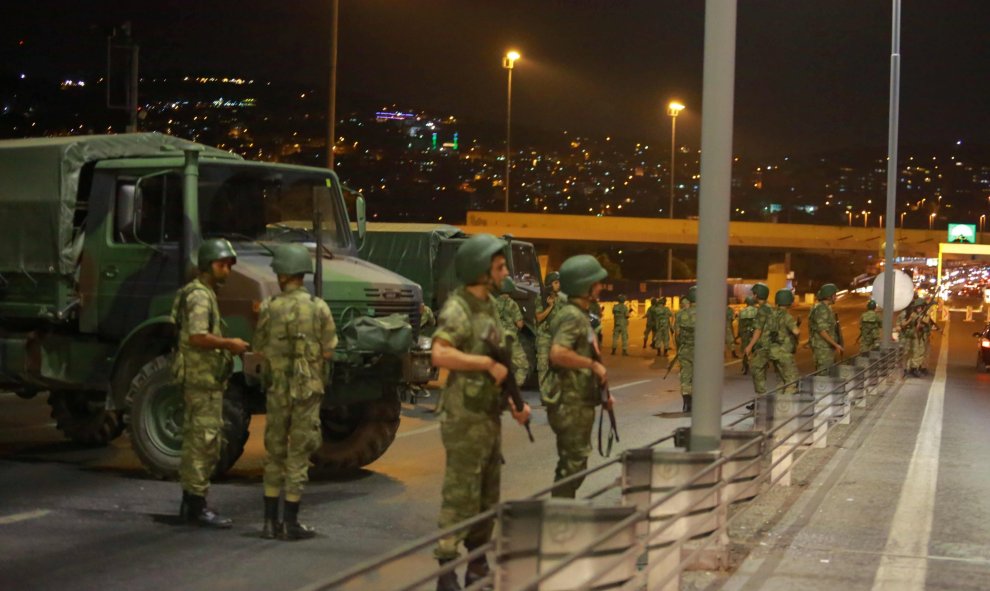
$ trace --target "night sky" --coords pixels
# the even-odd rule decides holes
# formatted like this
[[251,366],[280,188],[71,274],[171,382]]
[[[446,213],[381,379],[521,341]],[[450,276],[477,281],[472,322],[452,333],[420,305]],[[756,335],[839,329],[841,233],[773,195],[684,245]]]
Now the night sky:
[[[513,116],[518,125],[558,132],[609,134],[638,141],[669,142],[668,100],[676,96],[688,106],[678,121],[679,142],[698,146],[704,7],[701,0],[341,0],[339,108],[367,101],[497,122],[505,117],[505,76],[500,57],[511,47],[524,54],[514,74]],[[886,144],[891,0],[740,0],[737,45],[735,150],[746,155],[767,158]],[[0,32],[0,69],[21,68],[58,78],[99,72],[105,64],[105,27],[130,19],[142,49],[142,73],[216,74],[302,82],[323,89],[329,60],[330,0],[88,1],[8,1]],[[983,0],[904,0],[901,145],[985,141],[990,127],[986,98],[990,89],[990,3]]]

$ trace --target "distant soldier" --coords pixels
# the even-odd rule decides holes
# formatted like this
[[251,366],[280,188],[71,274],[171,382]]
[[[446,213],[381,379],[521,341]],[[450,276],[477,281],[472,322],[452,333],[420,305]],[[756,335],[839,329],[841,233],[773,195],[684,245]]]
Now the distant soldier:
[[726,351],[730,353],[733,358],[737,358],[738,355],[735,349],[735,344],[737,340],[733,325],[736,315],[731,306],[727,306],[726,311],[725,336],[725,343]]
[[835,364],[836,354],[842,353],[844,349],[839,340],[837,317],[831,307],[835,302],[838,289],[834,284],[829,283],[823,285],[817,293],[817,301],[809,314],[809,322],[810,344],[813,354],[817,372]]
[[614,323],[613,327],[612,344],[612,353],[614,356],[619,341],[621,338],[622,346],[622,355],[628,355],[628,319],[630,315],[629,307],[625,303],[627,298],[623,295],[619,295],[617,304],[613,305],[612,311]]
[[[557,375],[560,395],[547,406],[548,421],[556,436],[558,461],[555,471],[555,482],[585,470],[591,449],[591,439],[596,407],[602,403],[599,387],[607,381],[606,368],[594,357],[600,357],[597,340],[591,328],[589,315],[590,297],[596,297],[602,288],[601,282],[608,273],[592,255],[578,255],[565,260],[560,269],[562,290],[568,295],[568,301],[555,318],[552,327],[551,368]],[[583,478],[554,489],[552,496],[574,498]],[[614,401],[610,397],[605,404],[610,408]]]
[[861,316],[859,325],[860,331],[859,337],[860,349],[861,352],[869,352],[875,350],[879,347],[879,342],[882,320],[881,316],[876,312],[877,304],[873,299],[867,302],[867,309]]
[[654,335],[656,330],[656,322],[658,298],[653,297],[650,301],[650,306],[646,313],[646,318],[643,341],[643,348],[646,349],[648,342],[652,345],[652,340],[649,338]]
[[[464,285],[453,292],[445,303],[438,317],[438,327],[433,339],[432,360],[434,366],[449,369],[449,375],[438,406],[442,441],[446,451],[446,467],[442,490],[442,501],[438,526],[443,530],[494,507],[499,501],[501,455],[501,427],[500,416],[505,404],[500,385],[508,376],[508,369],[485,353],[489,345],[504,346],[504,340],[492,292],[509,275],[503,253],[505,242],[489,234],[476,234],[460,245],[454,260],[456,276]],[[459,544],[463,541],[469,551],[480,547],[490,540],[494,524],[493,520],[485,520],[439,539],[434,553],[441,565],[457,558]],[[487,576],[490,568],[483,554],[468,563],[465,584],[469,585]],[[455,572],[440,576],[437,583],[438,591],[460,590]],[[519,412],[509,404],[514,419],[523,425],[531,414],[528,404]]]
[[530,368],[529,361],[519,339],[519,333],[525,325],[519,304],[512,297],[517,287],[511,278],[506,277],[500,287],[500,293],[496,301],[496,307],[501,325],[506,336],[511,336],[513,340],[512,349],[512,361],[515,381],[520,387],[525,382]]
[[664,357],[668,356],[670,341],[671,327],[673,320],[673,312],[667,307],[665,298],[661,298],[655,314],[655,323],[654,346]]
[[794,301],[794,293],[788,289],[780,289],[775,294],[775,308],[771,309],[764,304],[763,308],[770,312],[758,313],[753,338],[756,346],[747,348],[746,354],[752,352],[753,358],[752,362],[754,389],[757,396],[766,393],[766,366],[772,364],[783,385],[787,384],[783,391],[784,394],[792,394],[797,392],[797,381],[800,377],[794,357],[799,330],[797,320],[787,311]]
[[183,492],[180,514],[186,521],[209,527],[230,528],[233,522],[207,506],[206,497],[210,484],[210,477],[219,459],[223,434],[222,401],[233,367],[233,355],[240,355],[250,347],[243,339],[223,337],[221,318],[215,289],[223,285],[237,259],[237,255],[229,241],[222,239],[211,239],[203,242],[198,251],[198,276],[179,290],[173,302],[171,317],[178,329],[177,351],[172,367],[177,385],[183,390],[184,410],[179,478]]
[[[266,418],[265,439],[266,457],[264,467],[264,522],[262,537],[268,539],[296,540],[314,537],[316,530],[298,521],[301,496],[308,478],[309,458],[322,444],[320,412],[328,374],[327,367],[337,343],[335,324],[326,302],[310,294],[303,285],[305,275],[314,272],[313,260],[307,248],[300,244],[287,244],[276,247],[271,264],[283,293],[262,301],[256,332],[256,348],[265,357]],[[285,491],[283,520],[278,519],[279,497]]]
[[[756,306],[756,299],[752,296],[747,296],[745,300],[746,306],[738,313],[738,330],[740,342],[740,348],[744,351],[752,339],[752,336],[755,329],[755,321],[758,308]],[[742,372],[745,376],[749,371],[749,355],[744,352],[742,356]]]
[[692,406],[693,384],[693,367],[695,332],[697,321],[697,311],[694,305],[696,301],[696,286],[691,286],[682,301],[682,305],[675,317],[675,342],[677,347],[676,360],[680,367],[679,374],[682,399],[682,412],[691,412]]
[[925,307],[920,324],[921,334],[921,339],[924,349],[921,367],[919,368],[919,372],[923,375],[928,375],[927,362],[929,356],[931,345],[931,332],[940,330],[933,317],[934,312],[931,297],[927,295],[923,297]]
[[554,317],[558,310],[558,303],[561,307],[564,302],[560,301],[560,286],[559,275],[556,271],[546,274],[545,285],[548,291],[545,303],[541,300],[538,304],[536,312],[537,332],[536,346],[537,372],[541,395],[546,395],[552,388],[551,376],[549,370],[549,354],[551,338],[550,333],[550,326]]
[[770,331],[765,329],[770,321],[773,311],[767,302],[770,292],[769,287],[762,283],[755,283],[751,289],[752,297],[755,302],[755,311],[752,328],[752,332],[743,353],[744,359],[748,359],[749,372],[751,374],[755,393],[758,396],[766,392],[766,377],[767,367],[770,362]]
[[925,364],[927,352],[924,340],[926,336],[924,326],[930,319],[925,300],[919,297],[913,300],[909,307],[900,313],[898,321],[900,340],[905,342],[907,353],[907,359],[905,373],[917,377],[924,375],[923,368]]

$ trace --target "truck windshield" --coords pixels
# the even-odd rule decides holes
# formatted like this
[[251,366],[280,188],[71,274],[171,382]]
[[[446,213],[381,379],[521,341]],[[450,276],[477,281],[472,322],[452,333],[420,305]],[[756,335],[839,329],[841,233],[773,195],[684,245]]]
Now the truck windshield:
[[[278,169],[261,165],[220,165],[204,164],[200,170],[199,209],[201,232],[204,236],[223,236],[236,240],[313,242],[314,187],[326,187],[332,177],[315,173]],[[350,231],[337,196],[338,192],[335,186],[319,193],[323,243],[332,249],[349,247],[351,241]]]

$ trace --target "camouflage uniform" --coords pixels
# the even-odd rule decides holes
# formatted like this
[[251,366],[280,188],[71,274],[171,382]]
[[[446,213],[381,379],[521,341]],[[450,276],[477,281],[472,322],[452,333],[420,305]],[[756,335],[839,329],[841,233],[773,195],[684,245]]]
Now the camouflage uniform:
[[783,390],[783,394],[792,394],[797,392],[797,381],[800,377],[794,357],[797,326],[796,320],[785,307],[779,306],[772,309],[768,304],[759,307],[767,311],[758,311],[755,329],[761,330],[761,336],[754,350],[751,365],[753,375],[754,389],[757,395],[765,393],[767,389],[766,380],[766,368],[772,363],[782,384],[792,384]]
[[623,354],[627,354],[628,344],[628,326],[629,308],[623,301],[613,305],[612,311],[614,322],[612,340],[612,353],[614,354],[620,339],[622,343],[622,350]]
[[900,328],[900,340],[905,342],[907,352],[906,371],[915,371],[923,368],[926,358],[926,348],[923,340],[923,330],[921,326],[921,311],[916,307],[911,307],[899,313],[898,324]]
[[658,311],[658,305],[652,302],[646,313],[646,317],[643,342],[645,348],[649,342],[651,347],[653,341],[650,337],[656,334],[656,319]]
[[754,345],[749,356],[749,371],[752,377],[754,390],[757,395],[766,393],[766,374],[770,359],[770,349],[771,343],[769,331],[764,328],[769,326],[774,311],[767,303],[759,303],[754,307],[755,313],[752,328],[754,334],[757,329],[762,330],[760,337]]
[[529,361],[519,340],[518,331],[518,323],[523,321],[523,315],[517,302],[508,294],[501,294],[496,300],[496,307],[499,319],[505,335],[513,337],[512,352],[511,350],[514,378],[517,384],[521,386],[526,380],[529,370]]
[[[438,526],[442,530],[494,507],[499,502],[501,458],[501,415],[503,404],[501,390],[486,371],[451,371],[442,393],[439,408],[442,441],[446,450],[446,467],[442,490],[442,502]],[[486,341],[494,341],[500,348],[504,343],[494,297],[481,302],[462,286],[450,296],[440,312],[435,338],[449,342],[453,347],[469,354],[486,355]],[[451,560],[458,556],[457,546],[462,540],[469,549],[489,542],[494,524],[491,519],[439,539],[434,555],[441,560]]]
[[[558,378],[559,394],[553,403],[547,405],[548,421],[556,436],[558,461],[555,471],[555,482],[586,469],[588,457],[591,451],[591,437],[595,416],[595,407],[601,403],[597,386],[597,379],[590,369],[552,368]],[[567,348],[584,357],[592,358],[597,344],[587,312],[573,304],[567,304],[556,317],[552,327],[552,344]],[[574,498],[583,478],[556,489],[551,493],[556,497]]]
[[183,490],[196,496],[205,496],[209,488],[209,480],[220,455],[223,433],[222,400],[233,367],[231,353],[218,349],[207,350],[192,346],[189,342],[190,335],[210,334],[222,337],[220,313],[215,291],[197,277],[180,289],[174,300],[171,313],[172,319],[179,327],[178,350],[173,362],[173,374],[182,390],[185,407],[184,412],[182,452],[179,469],[179,477]]
[[861,315],[860,322],[860,352],[867,352],[875,350],[879,348],[879,341],[882,319],[880,315],[874,310],[867,310]]
[[287,496],[300,495],[308,479],[309,457],[322,443],[320,407],[325,389],[326,367],[325,352],[332,352],[337,344],[335,325],[327,303],[310,295],[302,286],[292,286],[279,295],[266,299],[261,306],[255,336],[257,350],[265,356],[265,380],[267,399],[265,446],[267,453],[264,468],[264,483],[266,490],[284,489]]
[[725,338],[725,343],[727,351],[734,352],[735,338],[733,327],[733,322],[736,317],[734,310],[729,306],[727,306],[726,311]]
[[833,340],[837,342],[836,325],[836,317],[834,312],[826,302],[820,301],[814,305],[809,315],[809,324],[810,342],[815,362],[816,372],[835,364],[835,350],[819,333],[824,330]]
[[654,348],[661,350],[665,353],[669,349],[670,343],[671,323],[673,319],[673,313],[662,300],[660,304],[657,308],[655,319]]
[[697,318],[697,310],[693,304],[689,307],[680,309],[675,317],[675,321],[677,332],[677,349],[676,354],[680,369],[679,375],[680,381],[681,395],[686,398],[693,395],[693,361],[695,330]]
[[602,318],[602,309],[600,303],[596,300],[592,299],[589,303],[589,316],[595,316],[598,322],[592,321],[592,325],[600,347],[603,339],[603,331],[601,322]]
[[[748,305],[738,313],[738,331],[742,348],[744,349],[750,342],[755,331],[755,322],[758,310],[757,306],[753,305]],[[749,356],[744,355],[742,360],[744,373],[749,372],[750,364]]]
[[[566,302],[562,294],[558,292],[555,296],[555,303],[546,317],[538,324],[536,345],[537,353],[537,370],[541,395],[548,392],[553,388],[549,365],[549,351],[551,344],[550,326],[558,311]],[[541,314],[546,308],[544,303],[540,302],[537,307],[537,315]]]

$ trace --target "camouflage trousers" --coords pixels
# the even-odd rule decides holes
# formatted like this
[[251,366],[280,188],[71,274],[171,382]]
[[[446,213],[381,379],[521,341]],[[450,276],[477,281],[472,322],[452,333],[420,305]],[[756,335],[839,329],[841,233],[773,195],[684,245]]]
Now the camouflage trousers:
[[693,396],[693,346],[680,346],[677,350],[677,354],[676,358],[680,368],[679,374],[681,394],[683,396]]
[[517,336],[513,342],[511,351],[514,377],[517,384],[521,387],[525,382],[530,370],[530,362],[522,345]]
[[[442,501],[438,523],[439,529],[443,530],[494,507],[498,503],[500,493],[501,447],[501,424],[499,419],[469,421],[459,420],[445,420],[441,425],[441,438],[446,451],[446,467],[442,489]],[[494,527],[494,520],[486,520],[439,539],[433,555],[440,560],[449,560],[458,557],[458,545],[463,541],[468,549],[475,548],[489,541]]]
[[[591,439],[594,424],[596,407],[570,404],[554,404],[547,407],[548,422],[556,436],[558,459],[554,476],[556,482],[586,469],[589,456],[592,450]],[[581,478],[555,489],[552,493],[553,497],[575,498],[577,490],[583,482]]]
[[650,337],[655,335],[655,327],[652,326],[648,319],[644,332],[644,343],[651,343],[653,342]]
[[308,479],[310,456],[322,445],[322,432],[320,420],[320,407],[323,395],[315,394],[303,399],[294,399],[286,392],[277,392],[270,389],[267,394],[266,426],[264,439],[267,455],[265,460],[263,481],[266,490],[283,489],[287,496],[301,494]]
[[860,352],[868,352],[873,351],[879,349],[879,340],[877,337],[870,335],[872,336],[865,336],[861,337],[860,342]]
[[184,491],[194,495],[205,496],[210,486],[210,477],[220,457],[223,433],[223,419],[222,414],[223,390],[205,389],[185,387],[182,392],[185,406],[182,433],[182,445],[179,469],[179,480]]
[[[796,382],[800,376],[793,353],[779,346],[770,346],[772,347],[755,349],[751,354],[749,360],[749,366],[752,377],[755,393],[759,395],[767,392],[767,369],[772,364],[780,380],[782,385]],[[793,394],[797,392],[797,385],[796,383],[782,390],[784,394]]]
[[725,332],[725,343],[727,351],[732,351],[734,347],[735,341],[735,337],[733,333],[733,329],[731,321],[727,321]]
[[622,343],[622,351],[625,352],[628,350],[628,344],[629,338],[628,331],[628,327],[626,323],[616,323],[613,328],[612,341],[612,350],[615,351],[620,340]]
[[924,366],[927,359],[928,350],[926,340],[918,336],[910,336],[907,340],[907,364],[906,366],[908,370],[919,369]]
[[669,323],[658,327],[654,333],[653,346],[656,350],[668,349],[670,345],[670,328]]
[[826,344],[822,345],[811,345],[816,371],[819,371],[835,364],[836,358],[835,350],[830,346]]

